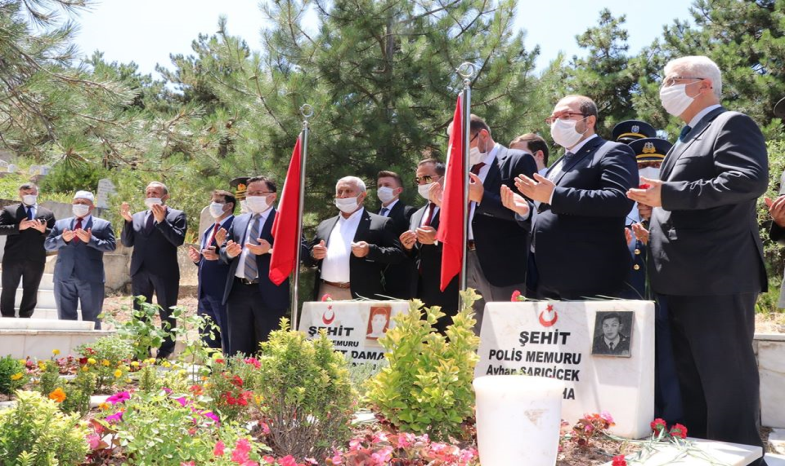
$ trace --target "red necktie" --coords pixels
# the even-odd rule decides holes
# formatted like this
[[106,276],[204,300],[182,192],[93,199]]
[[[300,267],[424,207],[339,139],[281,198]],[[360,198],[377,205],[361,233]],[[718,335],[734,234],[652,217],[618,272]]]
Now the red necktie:
[[483,166],[487,165],[483,162],[481,162],[472,166],[471,170],[470,170],[472,174],[478,175]]
[[422,225],[423,226],[430,226],[433,218],[435,207],[434,203],[429,202],[428,205],[428,215],[425,221]]
[[[74,228],[75,231],[81,229],[82,227],[82,218],[77,218],[76,224]],[[78,236],[74,236],[73,240],[77,243],[80,242],[80,238]]]
[[209,239],[205,244],[205,248],[209,248],[213,243],[217,232],[220,228],[220,223],[216,223],[211,234]]

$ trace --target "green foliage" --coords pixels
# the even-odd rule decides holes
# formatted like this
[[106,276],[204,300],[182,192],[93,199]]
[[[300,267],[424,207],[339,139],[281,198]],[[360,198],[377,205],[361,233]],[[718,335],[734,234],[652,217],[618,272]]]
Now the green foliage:
[[303,332],[289,331],[289,321],[283,318],[281,322],[281,330],[271,332],[269,340],[261,345],[262,349],[259,372],[260,378],[256,393],[261,396],[263,416],[270,432],[265,438],[266,442],[278,456],[292,455],[301,460],[307,457],[322,458],[334,448],[348,441],[350,434],[349,426],[355,403],[346,361],[341,353],[334,351],[332,344],[323,331],[315,340],[309,340]]
[[62,385],[58,365],[52,361],[39,361],[38,366],[40,370],[39,377],[38,390],[44,397],[48,397],[50,393]]
[[96,375],[92,373],[84,371],[79,371],[73,381],[66,383],[63,388],[66,394],[66,398],[60,404],[60,408],[66,413],[76,413],[82,417],[89,413],[91,396],[96,392]]
[[99,180],[107,176],[107,171],[100,166],[95,165],[83,162],[73,162],[65,159],[52,166],[50,172],[42,180],[40,186],[41,190],[45,192],[73,193],[78,190],[88,190],[94,193],[97,191]]
[[116,384],[120,385],[125,380],[128,370],[126,363],[134,354],[134,346],[126,338],[116,335],[102,337],[91,343],[82,345],[76,351],[84,358],[96,361],[93,363],[89,362],[82,367],[83,372],[89,372],[95,375],[95,391],[104,392]]
[[214,357],[210,365],[210,373],[205,384],[206,391],[211,401],[210,406],[213,411],[217,413],[224,422],[237,420],[242,414],[247,414],[254,405],[254,395],[252,391],[258,384],[259,374],[254,363],[259,364],[255,358],[245,358],[241,356],[236,356],[226,360],[220,357]]
[[47,399],[37,392],[21,391],[17,393],[17,406],[0,411],[0,464],[7,466],[26,464],[35,466],[68,465],[82,464],[89,446],[86,441],[87,429],[79,420],[79,415],[65,415],[54,401]]
[[473,416],[474,396],[472,385],[474,368],[478,360],[476,352],[480,341],[473,331],[474,321],[471,305],[479,296],[471,289],[461,293],[463,307],[453,319],[453,325],[446,330],[446,337],[438,333],[433,326],[443,314],[437,306],[421,310],[422,304],[419,300],[412,300],[409,313],[400,313],[394,318],[395,324],[379,341],[387,351],[386,357],[390,365],[382,369],[369,383],[368,399],[383,416],[400,429],[417,433],[426,433],[436,440],[461,435],[461,423]]
[[25,365],[22,361],[12,358],[10,355],[0,358],[0,394],[6,395],[10,395],[27,383],[28,379],[27,373]]
[[[143,360],[149,358],[151,348],[160,348],[165,338],[173,334],[167,321],[163,321],[163,327],[156,326],[153,318],[159,314],[160,306],[146,302],[143,296],[134,297],[139,303],[139,309],[133,310],[133,318],[122,322],[111,316],[105,317],[106,321],[114,325],[119,336],[131,345],[133,349],[131,356],[137,360]],[[175,319],[179,319],[183,312],[183,308],[174,307],[171,314]]]

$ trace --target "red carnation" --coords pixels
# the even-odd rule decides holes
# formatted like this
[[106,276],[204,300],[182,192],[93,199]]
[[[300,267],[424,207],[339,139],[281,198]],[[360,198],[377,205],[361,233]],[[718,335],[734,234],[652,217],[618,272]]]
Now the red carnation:
[[639,189],[648,189],[652,186],[650,184],[646,183],[639,185]]
[[660,418],[658,418],[653,421],[650,424],[651,429],[656,433],[660,433],[662,431],[667,429],[667,425],[665,421]]
[[521,295],[521,293],[519,290],[515,290],[512,294],[511,297],[511,301],[513,302],[518,302]]
[[613,457],[613,459],[612,466],[627,466],[627,463],[625,458],[624,455],[618,455]]
[[684,439],[687,437],[687,429],[686,427],[682,425],[677,423],[672,427],[670,431],[670,435],[673,437],[678,437]]

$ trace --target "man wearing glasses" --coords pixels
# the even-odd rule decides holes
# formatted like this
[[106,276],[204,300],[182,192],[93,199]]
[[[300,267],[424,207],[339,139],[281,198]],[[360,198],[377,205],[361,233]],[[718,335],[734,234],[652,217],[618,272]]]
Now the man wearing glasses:
[[670,61],[665,67],[660,99],[665,110],[685,123],[678,140],[666,157],[660,172],[660,180],[643,178],[642,182],[649,186],[630,190],[629,197],[652,208],[649,243],[652,254],[649,268],[653,289],[668,306],[676,368],[682,392],[685,423],[694,437],[763,446],[759,433],[759,378],[753,346],[755,303],[759,292],[766,289],[767,283],[756,217],[756,200],[767,190],[768,168],[765,141],[756,123],[746,115],[726,110],[720,106],[722,83],[720,70],[714,62],[703,56],[689,56]]
[[[578,95],[571,95],[560,99],[546,123],[550,125],[554,142],[565,149],[565,154],[551,166],[546,175],[518,176],[515,184],[523,195],[535,201],[538,211],[533,228],[533,244],[534,264],[539,275],[535,293],[540,299],[582,299],[595,296],[618,296],[623,289],[631,260],[625,237],[625,219],[633,204],[626,196],[627,189],[638,185],[638,172],[634,152],[626,145],[604,140],[595,134],[598,116],[597,106],[590,98]],[[520,196],[503,189],[504,205],[515,211],[521,221],[528,219],[530,213],[520,207]]]
[[417,289],[416,296],[427,306],[440,306],[445,316],[438,320],[436,327],[443,334],[458,309],[458,276],[454,277],[443,293],[440,289],[440,284],[442,253],[442,246],[436,239],[436,233],[439,225],[441,201],[438,194],[444,179],[445,165],[435,159],[425,159],[418,163],[415,179],[419,195],[427,201],[425,206],[416,211],[412,216],[409,229],[400,235],[400,241],[405,251],[417,266]]

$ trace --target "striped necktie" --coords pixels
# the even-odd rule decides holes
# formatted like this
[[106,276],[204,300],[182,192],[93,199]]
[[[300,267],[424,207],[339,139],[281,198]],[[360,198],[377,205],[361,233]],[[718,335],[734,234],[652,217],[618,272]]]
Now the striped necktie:
[[[245,257],[244,270],[245,279],[253,281],[258,277],[258,269],[256,261],[256,255],[249,251]],[[251,219],[252,224],[246,240],[246,244],[259,245],[258,239],[260,235],[260,214],[254,214]]]

